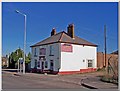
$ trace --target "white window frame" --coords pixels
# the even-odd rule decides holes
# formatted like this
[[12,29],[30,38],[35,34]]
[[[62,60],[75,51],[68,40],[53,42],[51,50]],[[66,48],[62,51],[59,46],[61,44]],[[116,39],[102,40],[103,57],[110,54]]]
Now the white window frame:
[[[44,62],[44,66],[45,68],[48,68],[48,61],[46,61]],[[47,65],[46,64],[47,63]],[[47,67],[46,66],[47,66]]]
[[34,59],[34,68],[37,68],[38,64],[37,66],[38,62],[37,64],[37,59]]
[[37,57],[37,48],[34,48],[34,57]]
[[50,56],[54,56],[54,49],[53,45],[50,45]]
[[38,60],[37,63],[37,67],[40,68],[41,66],[40,60]]
[[[93,68],[93,63],[94,59],[87,59],[87,66],[89,68]],[[89,63],[92,63],[92,66],[90,67],[88,66],[89,62],[88,61],[91,60],[93,61]]]

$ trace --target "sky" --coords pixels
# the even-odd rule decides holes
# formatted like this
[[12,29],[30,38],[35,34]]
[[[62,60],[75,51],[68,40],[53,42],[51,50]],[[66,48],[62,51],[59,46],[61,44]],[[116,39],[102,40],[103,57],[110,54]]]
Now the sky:
[[22,2],[6,2],[2,3],[2,56],[8,55],[10,53],[14,51],[18,48],[19,48],[23,49],[24,41],[24,16],[19,14],[15,12],[15,10],[19,10],[21,12],[26,14],[27,16],[27,30],[26,34],[27,38],[26,43],[26,53],[31,52],[31,50],[30,46],[50,36],[50,31],[51,33],[52,28],[56,28],[57,33],[63,31],[67,31],[67,25],[73,23],[75,26],[75,35],[86,40],[95,44],[98,45],[97,51],[100,52],[104,52],[104,25],[106,25],[107,37],[107,53],[110,53],[114,51],[118,50],[118,3],[116,2],[105,2],[107,3],[97,2],[96,3],[90,2],[86,3],[82,2],[70,2],[63,3],[58,2],[54,3],[53,2],[49,3],[41,2]]

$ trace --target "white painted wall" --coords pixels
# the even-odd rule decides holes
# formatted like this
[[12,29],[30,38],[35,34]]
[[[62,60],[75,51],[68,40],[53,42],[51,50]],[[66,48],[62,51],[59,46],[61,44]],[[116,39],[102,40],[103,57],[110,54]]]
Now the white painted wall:
[[[59,56],[60,58],[60,48],[59,50],[60,43],[53,43],[55,44],[44,45],[42,46],[32,47],[32,53],[31,64],[31,68],[34,68],[35,64],[35,60],[36,58],[38,62],[39,60],[39,55],[40,57],[39,53],[39,49],[42,48],[46,48],[46,55],[45,56],[47,62],[48,60],[48,68],[45,68],[44,66],[44,70],[50,69],[50,60],[53,60],[54,64],[54,71],[58,71],[58,68],[60,68],[60,63],[59,65],[60,60]],[[50,46],[53,46],[53,52],[54,56],[50,56]],[[35,50],[36,47],[37,57],[34,56]],[[42,64],[40,60],[40,67],[37,67],[37,69],[41,69],[41,64]]]
[[[32,47],[31,49],[32,53],[31,58],[31,68],[34,68],[35,64],[35,59],[38,60],[39,59],[38,55],[39,51],[38,53],[39,48],[37,47]],[[37,56],[36,57],[34,56],[35,52],[35,48],[36,48],[36,52]]]
[[[97,52],[96,47],[91,46],[87,46],[79,45],[72,44],[73,48],[73,52],[61,52],[61,44],[65,44],[63,43],[54,43],[54,44],[44,45],[42,46],[32,47],[32,55],[31,64],[31,68],[34,68],[35,59],[37,59],[38,62],[39,60],[39,49],[42,48],[46,48],[46,53],[45,58],[46,56],[46,61],[48,61],[48,68],[45,68],[45,70],[50,69],[50,60],[53,60],[54,62],[54,71],[59,71],[57,70],[61,71],[80,71],[80,69],[84,69],[88,68],[87,65],[88,67],[87,63],[88,65],[87,61],[88,59],[92,59],[94,60],[93,63],[93,68],[96,68],[97,66],[96,59],[97,61]],[[50,45],[52,45],[54,47],[54,51],[53,51],[54,56],[50,56]],[[37,52],[37,57],[34,57],[34,48],[36,48]],[[37,69],[41,69],[41,64],[40,62],[40,67],[38,68],[37,66]],[[82,61],[85,60],[85,62]],[[60,67],[60,70],[59,69]]]
[[[54,71],[58,71],[59,67],[60,67],[59,60],[60,60],[59,55],[60,54],[59,49],[59,43],[50,44],[53,46],[54,51],[53,52],[54,56],[50,56],[48,55],[47,57],[49,61],[52,60],[54,61]],[[50,48],[48,48],[49,50],[47,51],[50,51]],[[49,44],[48,46],[50,46]]]
[[[96,62],[97,59],[96,58],[97,54],[96,56],[97,52],[96,47],[88,46],[78,45],[72,44],[73,48],[73,52],[61,52],[61,67],[60,71],[80,71],[80,69],[84,69],[88,68],[87,65],[88,67],[87,62],[88,59],[93,59],[94,60],[93,63],[93,68],[96,68],[97,64],[96,66],[97,62],[96,64],[97,60]],[[82,61],[85,60],[85,62]],[[63,42],[62,44],[64,44]]]

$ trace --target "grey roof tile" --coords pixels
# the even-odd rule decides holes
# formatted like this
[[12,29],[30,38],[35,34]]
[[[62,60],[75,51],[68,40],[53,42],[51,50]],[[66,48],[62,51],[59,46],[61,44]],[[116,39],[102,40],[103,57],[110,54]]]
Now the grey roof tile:
[[69,36],[66,32],[62,31],[62,32],[56,34],[47,38],[42,41],[35,44],[30,47],[33,47],[43,45],[54,43],[59,43],[57,42],[65,43],[69,43],[81,45],[95,46],[98,46],[94,44],[83,39],[76,36],[75,37],[74,39]]

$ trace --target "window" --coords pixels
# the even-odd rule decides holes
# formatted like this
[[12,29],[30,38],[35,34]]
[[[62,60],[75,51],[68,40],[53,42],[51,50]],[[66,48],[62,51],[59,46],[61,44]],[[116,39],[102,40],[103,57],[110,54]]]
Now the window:
[[52,45],[50,45],[50,56],[53,56],[54,54],[54,49]]
[[38,67],[40,67],[40,61],[38,61]]
[[85,60],[82,61],[85,62]]
[[48,62],[46,60],[45,62],[45,68],[49,67],[48,66]]
[[93,60],[88,60],[88,67],[93,67],[93,62],[92,64]]
[[37,57],[36,47],[34,50],[34,57]]
[[37,68],[37,60],[35,58],[35,64],[34,68]]
[[53,60],[50,60],[50,70],[54,71],[53,70],[53,66],[54,66]]
[[40,48],[40,55],[46,55],[46,48]]

